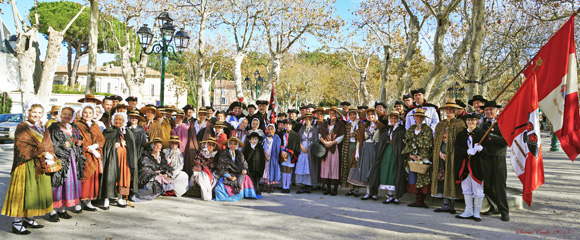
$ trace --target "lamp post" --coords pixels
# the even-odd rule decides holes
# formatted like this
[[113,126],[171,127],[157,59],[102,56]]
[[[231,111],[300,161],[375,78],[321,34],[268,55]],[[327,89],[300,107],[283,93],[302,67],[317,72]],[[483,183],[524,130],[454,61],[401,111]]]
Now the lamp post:
[[257,70],[254,72],[255,80],[254,84],[252,84],[252,79],[247,76],[246,77],[244,80],[244,81],[247,85],[249,90],[251,95],[252,89],[255,89],[255,96],[256,100],[258,97],[258,93],[261,88],[261,87],[265,81],[265,79],[260,76],[259,70]]
[[448,88],[447,91],[448,92],[450,93],[450,97],[456,100],[457,100],[458,97],[462,97],[467,88],[463,87],[459,87],[462,86],[456,81],[454,85],[453,86]]
[[[152,46],[151,50],[147,52],[147,48],[151,43],[153,39],[153,34],[147,24],[144,24],[137,32],[140,38],[140,42],[143,48],[142,52],[148,55],[154,52],[157,53],[161,53],[161,76],[160,99],[160,105],[164,106],[165,74],[165,58],[170,54],[176,57],[180,57],[184,49],[188,47],[190,38],[183,28],[179,31],[175,32],[175,28],[173,24],[173,20],[170,16],[167,10],[163,10],[156,19],[157,23],[160,27],[161,37],[159,41]],[[178,49],[178,53],[175,52],[175,47],[171,43],[175,44]]]

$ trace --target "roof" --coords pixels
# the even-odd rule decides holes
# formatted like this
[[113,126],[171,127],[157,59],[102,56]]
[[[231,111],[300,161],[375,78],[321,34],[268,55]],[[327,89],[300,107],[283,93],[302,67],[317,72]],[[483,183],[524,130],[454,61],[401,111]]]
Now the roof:
[[222,80],[216,80],[214,83],[214,88],[220,88],[231,89],[235,88],[234,81]]
[[[108,66],[97,66],[97,75],[112,76],[121,76],[122,78],[122,68],[120,67],[115,66],[111,65],[106,65]],[[160,77],[160,72],[156,70],[149,68],[147,68],[146,73],[147,77]],[[68,70],[66,65],[61,65],[57,67],[55,74],[68,74]],[[78,72],[77,70],[78,75],[87,75],[88,71],[88,66],[84,65],[78,67]],[[173,77],[173,75],[169,74],[164,75],[167,77]]]

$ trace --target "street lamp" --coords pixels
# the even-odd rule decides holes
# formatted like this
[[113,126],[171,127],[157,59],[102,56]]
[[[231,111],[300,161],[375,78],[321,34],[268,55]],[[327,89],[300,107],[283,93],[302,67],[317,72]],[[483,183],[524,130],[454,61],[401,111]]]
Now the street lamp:
[[256,83],[252,84],[252,79],[249,78],[249,76],[246,76],[245,80],[244,78],[244,81],[248,87],[249,90],[252,91],[252,89],[255,89],[255,96],[256,100],[258,97],[258,93],[261,88],[266,80],[260,76],[260,74],[258,70],[257,69],[254,73],[255,78],[255,82]]
[[453,97],[456,101],[458,97],[462,97],[467,88],[463,87],[460,88],[461,85],[456,81],[454,85],[453,86],[448,88],[447,91],[450,95],[452,99]]
[[[146,50],[152,42],[154,35],[149,27],[145,23],[137,32],[140,39],[141,46],[143,47],[142,52],[148,55],[154,52],[162,54],[161,61],[162,64],[161,69],[160,106],[164,106],[165,74],[165,59],[169,53],[176,57],[180,57],[184,49],[188,47],[190,38],[188,34],[184,30],[184,28],[176,32],[173,24],[173,20],[170,16],[166,9],[159,14],[159,15],[156,19],[158,27],[160,25],[161,38],[158,43],[154,44],[149,52]],[[175,46],[171,45],[172,40]],[[178,53],[175,52],[177,46]]]

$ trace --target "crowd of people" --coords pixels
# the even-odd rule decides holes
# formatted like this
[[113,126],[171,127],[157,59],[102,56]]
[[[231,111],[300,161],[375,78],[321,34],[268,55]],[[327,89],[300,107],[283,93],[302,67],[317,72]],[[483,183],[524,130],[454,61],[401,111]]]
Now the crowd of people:
[[379,190],[386,190],[385,204],[398,204],[405,193],[415,194],[415,200],[408,207],[428,208],[424,200],[427,195],[443,199],[443,205],[434,211],[455,214],[455,200],[464,199],[466,208],[457,218],[481,221],[481,210],[484,196],[491,202],[491,209],[483,214],[501,214],[501,220],[510,221],[506,195],[506,143],[494,121],[501,106],[478,95],[468,102],[474,112],[468,112],[466,104],[459,100],[450,100],[440,107],[425,101],[423,89],[415,89],[390,107],[378,101],[374,106],[352,106],[347,102],[327,108],[309,104],[273,116],[268,113],[268,101],[258,100],[255,105],[233,102],[227,111],[215,111],[211,106],[195,108],[190,104],[183,107],[146,105],[138,109],[137,97],[108,96],[101,100],[90,94],[79,100],[80,108],[71,106],[53,106],[49,111],[52,117],[43,124],[42,118],[47,110],[37,99],[29,100],[25,106],[25,120],[17,126],[14,148],[14,159],[8,191],[1,214],[13,217],[12,232],[19,234],[29,234],[31,228],[43,228],[33,217],[48,214],[48,220],[54,222],[72,218],[67,209],[77,214],[109,209],[110,205],[125,208],[133,202],[150,201],[159,196],[198,197],[204,200],[237,201],[246,198],[258,199],[279,189],[283,193],[290,193],[291,186],[298,186],[297,194],[309,194],[313,191],[322,191],[324,195],[337,196],[339,187],[347,191],[346,196],[362,196],[361,200],[379,200]]

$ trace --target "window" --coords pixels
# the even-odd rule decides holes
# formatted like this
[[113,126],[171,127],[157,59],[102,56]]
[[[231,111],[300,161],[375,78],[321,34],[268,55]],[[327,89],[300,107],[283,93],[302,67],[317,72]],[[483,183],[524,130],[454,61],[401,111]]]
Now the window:
[[221,89],[221,94],[226,94],[226,89],[224,88]]
[[111,93],[111,84],[109,81],[107,84],[107,93]]
[[151,96],[154,96],[155,95],[154,86],[156,85],[152,84],[151,85]]
[[222,105],[226,105],[227,104],[227,100],[226,97],[222,97],[220,103]]
[[98,92],[102,92],[101,89],[101,83],[102,79],[101,78],[97,78],[96,84],[96,88],[95,91]]

